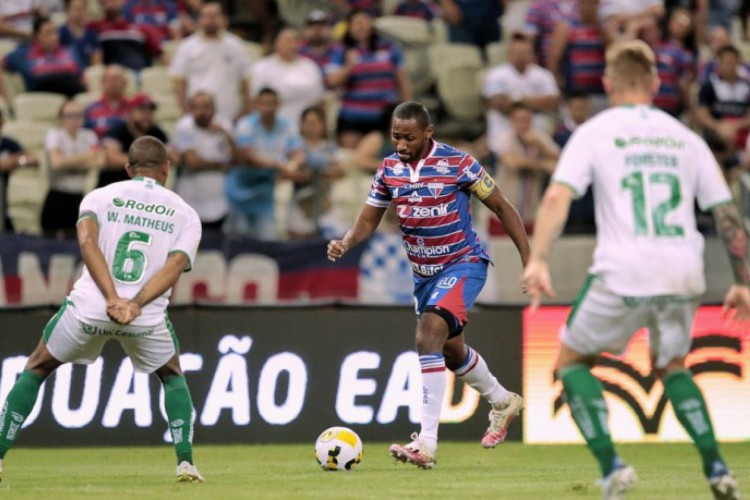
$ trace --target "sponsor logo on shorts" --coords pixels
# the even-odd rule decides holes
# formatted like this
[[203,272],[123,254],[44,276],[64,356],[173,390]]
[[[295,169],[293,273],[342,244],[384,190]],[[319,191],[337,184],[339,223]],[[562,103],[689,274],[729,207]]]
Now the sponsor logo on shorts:
[[81,322],[81,326],[82,332],[87,335],[94,336],[106,336],[132,338],[142,338],[147,337],[153,334],[154,330],[153,328],[141,331],[129,331],[117,328],[111,329],[85,323]]

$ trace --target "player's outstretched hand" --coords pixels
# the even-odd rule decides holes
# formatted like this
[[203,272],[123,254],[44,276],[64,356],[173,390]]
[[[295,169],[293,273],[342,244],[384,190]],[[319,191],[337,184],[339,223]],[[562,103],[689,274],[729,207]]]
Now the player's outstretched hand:
[[327,250],[327,254],[328,258],[331,262],[334,262],[343,256],[348,250],[348,245],[342,240],[331,240],[328,244]]
[[523,273],[522,280],[523,286],[531,296],[531,308],[533,312],[539,307],[543,295],[553,299],[556,296],[551,284],[551,279],[547,263],[539,260],[530,260]]
[[730,318],[736,321],[742,322],[750,325],[750,289],[748,286],[736,285],[732,285],[729,289],[725,296],[723,310],[725,318]]

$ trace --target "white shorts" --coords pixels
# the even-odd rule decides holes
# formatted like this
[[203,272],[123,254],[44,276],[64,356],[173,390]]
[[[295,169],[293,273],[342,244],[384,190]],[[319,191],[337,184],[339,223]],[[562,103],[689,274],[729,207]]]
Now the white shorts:
[[624,352],[632,336],[640,329],[644,327],[648,328],[650,349],[656,368],[664,368],[673,359],[687,355],[691,345],[691,332],[694,315],[699,303],[699,297],[686,296],[624,297],[614,294],[596,276],[590,275],[575,302],[567,323],[561,332],[562,342],[568,347],[579,353],[586,355],[596,355],[604,352],[620,355]]
[[130,358],[136,371],[150,373],[165,365],[177,352],[178,343],[171,323],[166,315],[162,323],[153,327],[122,325],[113,322],[93,320],[80,320],[75,313],[75,305],[67,298],[61,308],[45,327],[43,333],[43,339],[50,354],[56,359],[65,363],[92,364],[100,354],[104,345],[111,340],[117,340]]

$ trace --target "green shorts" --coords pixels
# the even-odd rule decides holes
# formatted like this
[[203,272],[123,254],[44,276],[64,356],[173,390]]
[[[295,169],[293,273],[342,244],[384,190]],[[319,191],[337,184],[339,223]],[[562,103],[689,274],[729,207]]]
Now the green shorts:
[[107,321],[81,319],[76,314],[75,305],[67,298],[59,311],[47,324],[43,333],[43,339],[50,354],[56,359],[65,363],[92,364],[100,354],[104,345],[111,340],[117,340],[132,361],[135,371],[147,373],[151,373],[163,366],[174,356],[178,348],[177,340],[171,323],[166,315],[163,322],[156,326],[145,327],[141,326],[121,325]]
[[650,349],[656,368],[664,368],[673,359],[687,355],[691,345],[691,332],[694,315],[699,304],[699,297],[688,296],[623,297],[612,292],[596,276],[590,275],[579,295],[570,314],[567,324],[562,331],[562,343],[582,355],[595,355],[605,352],[617,355],[623,354],[631,338],[641,328],[648,328]]

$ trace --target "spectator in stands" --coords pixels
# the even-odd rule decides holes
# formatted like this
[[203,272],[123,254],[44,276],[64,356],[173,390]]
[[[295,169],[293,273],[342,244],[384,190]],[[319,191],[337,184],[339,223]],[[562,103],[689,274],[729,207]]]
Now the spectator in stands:
[[126,0],[123,10],[124,18],[129,22],[145,30],[154,32],[158,37],[160,42],[170,38],[180,38],[180,22],[178,18],[177,8],[173,0]]
[[[689,113],[691,109],[690,90],[696,74],[695,59],[692,53],[680,45],[676,39],[669,37],[664,41],[659,26],[655,23],[643,22],[642,38],[653,48],[656,58],[658,76],[661,82],[653,104],[678,119],[684,113]],[[673,16],[680,17],[680,10],[675,10]],[[688,14],[684,22],[691,22]]]
[[504,194],[517,209],[527,227],[531,228],[545,184],[555,167],[560,152],[559,148],[548,135],[533,130],[533,110],[522,104],[515,104],[511,112],[510,117],[511,128],[503,133],[499,139],[499,148],[501,164],[498,176],[498,185],[502,185]]
[[324,83],[328,84],[327,78],[332,69],[331,63],[337,52],[341,50],[340,44],[331,38],[331,29],[329,16],[325,11],[319,10],[312,10],[307,18],[303,33],[303,39],[299,47],[299,54],[309,58],[319,66],[324,79]]
[[203,0],[178,0],[177,5],[180,27],[180,33],[182,38],[193,34],[198,28],[198,22],[201,9],[203,5]]
[[605,43],[597,16],[599,0],[579,0],[579,16],[566,22],[561,21],[556,24],[552,36],[548,64],[548,68],[556,77],[559,85],[567,93],[588,93],[592,101],[593,112],[597,112],[607,107],[607,99],[604,92],[602,81],[605,65]]
[[232,125],[230,121],[216,116],[213,96],[205,92],[197,92],[190,100],[190,113],[178,121],[175,128],[174,144],[177,151],[181,156],[181,166],[180,175],[176,185],[176,191],[198,214],[203,225],[204,232],[221,230],[229,208],[224,193],[225,173],[239,160],[238,151],[231,133]]
[[324,88],[323,79],[318,66],[308,58],[299,55],[299,40],[297,30],[288,26],[280,30],[274,40],[274,52],[255,63],[251,70],[251,94],[253,99],[261,88],[271,88],[276,91],[280,101],[278,115],[284,118],[291,127],[293,132],[298,134],[300,117],[303,109],[320,104],[324,97]]
[[58,33],[61,45],[70,48],[76,52],[80,61],[87,65],[96,65],[101,63],[102,59],[101,45],[97,35],[87,24],[86,4],[85,0],[66,0],[66,23],[58,28]]
[[665,14],[664,0],[601,0],[599,10],[599,16],[605,41],[610,41],[622,39],[634,39],[639,37],[642,33],[643,28],[659,21]]
[[490,151],[497,156],[499,137],[510,128],[509,117],[515,103],[523,104],[534,112],[534,126],[536,130],[542,131],[549,129],[548,114],[557,111],[559,103],[559,91],[552,73],[534,63],[534,53],[531,39],[521,34],[514,34],[508,47],[507,62],[489,70],[484,78],[483,95],[487,104],[487,144]]
[[483,51],[487,44],[499,41],[502,37],[499,19],[503,13],[503,2],[496,0],[441,0],[441,4],[443,17],[449,26],[449,40],[453,43],[466,43],[475,45]]
[[38,17],[34,19],[33,32],[33,40],[31,44],[23,44],[6,56],[3,68],[7,71],[20,73],[25,83],[26,90],[30,92],[41,91],[51,92],[71,96],[86,90],[82,80],[83,72],[85,65],[73,50],[60,46],[57,29],[49,18]]
[[432,1],[426,0],[401,0],[394,10],[392,15],[414,17],[425,21],[430,22],[436,17],[438,8]]
[[5,121],[2,113],[0,110],[0,196],[1,200],[0,209],[0,232],[13,232],[13,225],[8,213],[8,184],[10,173],[19,168],[38,166],[38,161],[33,153],[23,148],[16,139],[7,136],[1,133]]
[[[129,179],[123,167],[127,162],[127,152],[133,142],[139,137],[147,135],[153,136],[166,144],[168,140],[166,133],[158,126],[154,124],[154,113],[158,105],[148,96],[144,94],[138,94],[131,99],[125,120],[121,123],[115,125],[103,136],[102,141],[106,154],[106,160],[105,169],[100,173],[98,187],[102,187],[112,183]],[[169,158],[176,164],[178,159],[171,153]]]
[[291,128],[284,118],[278,116],[279,100],[277,93],[272,89],[261,89],[255,102],[255,111],[239,120],[234,133],[236,142],[241,151],[242,166],[229,171],[225,191],[229,204],[229,212],[225,229],[230,235],[245,236],[265,241],[276,240],[277,230],[274,209],[274,198],[275,184],[278,177],[289,178],[304,162],[300,137],[292,132]]
[[568,22],[578,16],[578,0],[534,0],[530,3],[526,16],[523,33],[534,38],[535,42],[535,50],[538,57],[539,64],[543,66],[547,66],[551,36],[556,23],[561,21]]
[[232,121],[245,114],[250,108],[248,81],[250,75],[251,61],[243,42],[240,38],[225,31],[226,21],[220,2],[208,2],[201,7],[199,22],[200,30],[181,42],[174,56],[169,71],[174,81],[175,91],[180,107],[187,113],[189,109],[189,97],[201,90],[215,96],[217,116]]
[[[700,68],[698,82],[702,85],[707,81],[712,74],[715,74],[718,64],[718,53],[723,47],[731,45],[731,40],[729,32],[723,27],[719,26],[714,26],[709,30],[708,37],[708,47],[712,55],[710,59]],[[738,67],[738,74],[740,78],[750,80],[750,63],[742,61]]]
[[89,25],[99,38],[102,47],[104,64],[117,64],[135,71],[139,71],[151,65],[153,59],[161,54],[160,39],[155,30],[140,28],[123,17],[124,0],[99,0],[104,15],[102,19],[94,21]]
[[750,82],[738,76],[738,68],[741,62],[740,52],[734,46],[725,46],[718,51],[718,65],[716,73],[711,75],[708,80],[701,87],[699,94],[698,122],[703,128],[712,130],[725,141],[730,151],[744,149],[750,125]]
[[76,224],[78,217],[78,208],[84,196],[89,171],[102,169],[105,162],[105,154],[99,143],[99,138],[92,130],[83,128],[84,120],[83,110],[79,104],[73,101],[67,101],[61,107],[59,114],[59,127],[48,130],[45,142],[45,149],[48,159],[50,188],[44,204],[41,220],[42,228],[47,235],[61,239],[74,237]]
[[31,38],[33,28],[33,16],[40,13],[35,0],[0,0],[0,37],[7,38],[13,38],[24,40]]
[[689,9],[684,7],[678,7],[672,9],[668,12],[665,25],[666,39],[676,44],[684,50],[687,51],[695,58],[698,53],[698,37],[695,14]]
[[566,95],[560,115],[560,121],[553,135],[553,139],[560,148],[563,148],[577,127],[585,122],[591,115],[591,107],[587,95],[583,93],[572,93]]
[[301,117],[300,128],[304,161],[299,170],[292,173],[294,192],[288,214],[287,228],[291,239],[301,239],[321,236],[324,213],[330,208],[329,189],[332,180],[343,177],[345,173],[336,160],[337,144],[327,139],[325,112],[319,107],[312,107],[304,110]]
[[88,106],[85,110],[85,128],[93,129],[100,138],[116,125],[124,122],[129,109],[129,102],[126,96],[127,83],[122,66],[114,64],[105,67],[102,77],[102,97]]
[[346,148],[354,148],[361,137],[379,126],[382,113],[391,104],[397,101],[411,99],[411,88],[405,72],[403,55],[400,49],[388,42],[379,38],[373,27],[373,19],[366,11],[354,10],[348,16],[348,29],[343,41],[343,46],[332,63],[338,68],[329,75],[329,82],[335,87],[340,87],[343,91],[342,101],[337,126],[340,144]]

